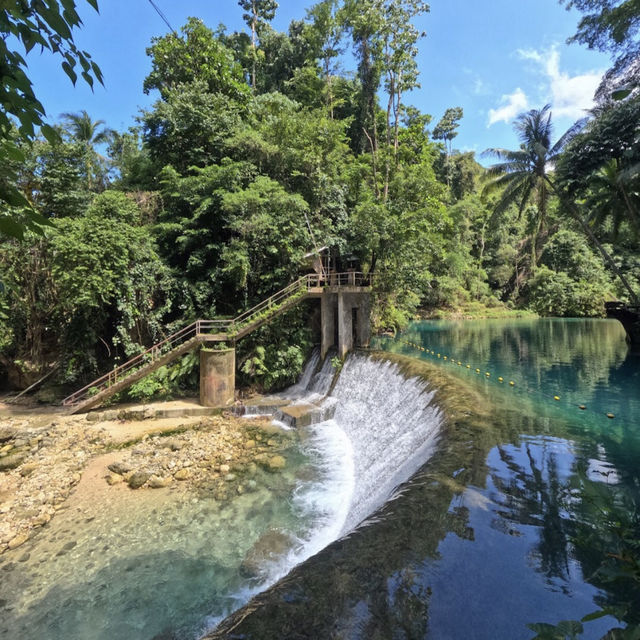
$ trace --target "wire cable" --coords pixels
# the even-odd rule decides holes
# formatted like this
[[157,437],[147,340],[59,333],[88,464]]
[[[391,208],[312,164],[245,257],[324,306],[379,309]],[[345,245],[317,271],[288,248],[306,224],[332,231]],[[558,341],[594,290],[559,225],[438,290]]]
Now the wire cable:
[[178,34],[177,33],[173,28],[166,17],[160,9],[153,0],[148,0],[151,5],[155,10],[168,27],[176,36]]

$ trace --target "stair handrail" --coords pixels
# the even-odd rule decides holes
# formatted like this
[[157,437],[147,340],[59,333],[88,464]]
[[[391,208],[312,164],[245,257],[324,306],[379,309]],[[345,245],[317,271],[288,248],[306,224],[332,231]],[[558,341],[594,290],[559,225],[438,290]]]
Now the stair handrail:
[[[143,352],[131,358],[122,364],[86,385],[63,400],[63,407],[76,404],[90,394],[90,390],[97,389],[98,392],[110,387],[127,376],[133,368],[137,369],[142,365],[150,364],[175,347],[191,338],[201,334],[203,329],[202,320],[198,320],[177,331],[161,341],[155,344]],[[221,325],[228,326],[230,321],[208,321]],[[167,345],[171,348],[166,349]]]
[[303,291],[308,291],[315,283],[320,281],[320,276],[316,274],[307,274],[300,278],[259,303],[253,307],[243,312],[233,319],[234,330],[240,329],[240,325],[250,324],[252,317],[257,315],[270,308],[280,304],[293,297]]
[[62,401],[63,406],[75,405],[87,397],[108,388],[127,377],[133,368],[137,371],[140,367],[154,362],[181,344],[194,337],[208,335],[210,331],[215,330],[220,334],[228,334],[231,339],[240,329],[245,328],[255,322],[254,318],[267,310],[272,309],[273,314],[280,310],[283,304],[301,293],[308,293],[313,287],[334,286],[371,286],[371,274],[364,274],[360,272],[350,271],[345,273],[319,274],[306,274],[251,308],[232,319],[224,320],[198,320],[179,330],[73,393]]

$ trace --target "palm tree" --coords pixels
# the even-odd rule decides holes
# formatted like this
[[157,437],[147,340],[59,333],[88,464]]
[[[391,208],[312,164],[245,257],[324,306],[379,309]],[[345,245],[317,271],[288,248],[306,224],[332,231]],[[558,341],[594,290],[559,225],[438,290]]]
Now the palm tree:
[[583,125],[583,120],[577,123],[552,145],[552,130],[550,104],[546,104],[541,110],[533,109],[520,115],[515,121],[514,126],[521,143],[517,151],[495,148],[487,149],[483,155],[492,155],[502,161],[488,168],[488,176],[494,178],[483,188],[483,195],[501,189],[502,192],[495,208],[496,213],[502,213],[512,204],[517,204],[520,216],[528,204],[533,201],[536,206],[536,212],[531,240],[531,270],[534,271],[537,263],[537,238],[545,230],[549,195],[548,172],[552,167],[563,147]]
[[513,151],[502,149],[488,149],[484,153],[498,158],[503,161],[488,169],[488,174],[494,178],[483,188],[483,194],[503,188],[496,207],[496,213],[504,212],[513,203],[518,204],[520,215],[529,202],[535,201],[537,213],[531,240],[531,271],[535,269],[537,258],[537,237],[545,229],[548,199],[551,192],[557,195],[563,208],[569,212],[600,252],[605,261],[619,278],[629,293],[634,304],[638,304],[638,298],[626,279],[581,214],[577,204],[565,193],[557,189],[550,176],[556,161],[564,147],[585,125],[586,119],[576,122],[555,144],[551,145],[552,131],[550,105],[546,105],[540,110],[533,109],[518,116],[514,125],[521,143],[519,151]]
[[591,214],[590,218],[595,226],[600,226],[607,218],[612,217],[613,235],[614,242],[617,238],[620,226],[626,220],[636,236],[640,236],[640,217],[636,203],[637,197],[626,179],[629,171],[621,170],[619,160],[613,157],[591,177],[589,186],[591,193],[585,204]]
[[72,137],[78,141],[91,146],[109,141],[111,134],[111,130],[107,128],[98,131],[99,126],[106,124],[104,120],[99,120],[93,121],[85,109],[78,113],[63,113],[60,117],[66,121],[67,128]]
[[[112,138],[114,134],[114,130],[104,127],[100,131],[99,128],[106,123],[104,120],[99,120],[93,121],[85,109],[78,113],[63,113],[60,117],[65,120],[66,127],[71,137],[85,146],[86,155],[85,166],[88,187],[91,191],[92,181],[92,165],[105,162],[105,158],[95,151],[95,145],[109,142]],[[97,163],[93,161],[97,159]]]

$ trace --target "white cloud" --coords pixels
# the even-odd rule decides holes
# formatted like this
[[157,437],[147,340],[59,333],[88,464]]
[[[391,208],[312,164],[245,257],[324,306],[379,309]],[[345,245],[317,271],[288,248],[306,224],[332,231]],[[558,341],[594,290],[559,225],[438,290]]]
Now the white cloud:
[[519,50],[517,55],[526,60],[530,60],[538,65],[545,79],[545,95],[543,100],[551,103],[554,117],[567,117],[575,120],[585,115],[585,111],[592,108],[594,104],[593,96],[602,78],[604,70],[591,71],[573,76],[560,69],[560,53],[555,45],[544,51],[528,50]]
[[524,111],[528,108],[529,104],[528,98],[521,88],[517,88],[511,95],[503,95],[501,101],[502,106],[496,109],[489,109],[489,114],[488,127],[498,122],[510,123],[518,114]]

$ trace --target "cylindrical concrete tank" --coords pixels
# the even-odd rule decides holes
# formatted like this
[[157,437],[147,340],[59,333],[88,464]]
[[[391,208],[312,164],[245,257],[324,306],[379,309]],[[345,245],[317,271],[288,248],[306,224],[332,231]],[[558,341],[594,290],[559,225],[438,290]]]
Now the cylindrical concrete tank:
[[200,352],[200,404],[209,407],[223,407],[234,403],[235,385],[235,349],[218,350],[202,348]]

